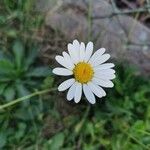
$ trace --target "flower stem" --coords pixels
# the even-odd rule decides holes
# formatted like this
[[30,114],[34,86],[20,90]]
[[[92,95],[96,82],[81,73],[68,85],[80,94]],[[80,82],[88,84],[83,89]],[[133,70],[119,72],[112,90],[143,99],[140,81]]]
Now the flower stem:
[[40,95],[50,92],[54,91],[58,88],[52,88],[50,89],[43,90],[41,91],[37,91],[29,95],[23,96],[25,97],[18,98],[14,100],[3,105],[0,105],[0,110],[8,107],[16,104],[23,101],[28,99],[37,95]]

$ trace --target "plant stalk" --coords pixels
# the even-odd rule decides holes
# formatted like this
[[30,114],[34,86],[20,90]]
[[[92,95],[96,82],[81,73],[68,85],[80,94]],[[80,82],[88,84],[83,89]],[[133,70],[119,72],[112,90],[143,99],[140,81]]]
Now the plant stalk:
[[2,105],[0,105],[0,110],[8,107],[16,104],[23,101],[35,96],[44,94],[50,92],[54,91],[58,88],[53,88],[44,90],[40,91],[37,91],[29,95],[23,96],[25,97],[18,98],[12,101]]

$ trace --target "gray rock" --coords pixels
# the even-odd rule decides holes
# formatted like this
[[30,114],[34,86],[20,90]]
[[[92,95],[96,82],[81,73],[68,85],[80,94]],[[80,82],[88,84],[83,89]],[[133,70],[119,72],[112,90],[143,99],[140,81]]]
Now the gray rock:
[[[60,1],[62,0],[57,0],[57,4],[60,4],[54,7],[58,9],[47,9],[47,13],[45,22],[47,23],[45,24],[54,28],[57,28],[65,34],[68,37],[72,40],[76,38],[86,42],[90,39],[90,40],[94,41],[96,49],[100,47],[105,47],[111,53],[113,58],[117,60],[126,60],[130,63],[136,65],[142,73],[150,75],[150,29],[131,17],[126,15],[116,15],[111,5],[105,0],[94,0],[89,2],[89,0],[66,0]],[[90,9],[91,11],[90,15],[92,19],[90,20],[88,18],[89,13]],[[42,4],[43,10],[45,9],[43,2]],[[90,32],[91,30],[91,35],[89,38]],[[90,26],[90,22],[91,20],[91,29]],[[42,2],[44,1],[38,0]]]

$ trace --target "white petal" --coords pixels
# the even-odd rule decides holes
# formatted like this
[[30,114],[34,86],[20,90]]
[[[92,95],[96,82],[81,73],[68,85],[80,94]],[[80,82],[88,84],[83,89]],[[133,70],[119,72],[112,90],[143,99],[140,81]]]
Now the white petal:
[[96,60],[94,60],[90,63],[94,66],[97,66],[107,61],[110,57],[110,55],[109,54],[105,54],[101,56]]
[[98,78],[96,78],[94,77],[92,81],[93,82],[96,84],[101,86],[104,87],[110,88],[114,86],[114,85],[110,80],[106,80]]
[[85,59],[83,59],[87,62],[90,58],[93,52],[93,42],[89,42],[86,47]]
[[80,47],[80,61],[83,61],[85,57],[85,45],[82,41]]
[[100,98],[104,96],[106,96],[106,94],[104,90],[99,86],[91,82],[89,82],[88,85],[93,93]]
[[77,61],[76,63],[79,62],[80,58],[80,42],[79,44],[78,40],[74,40],[73,43],[73,45],[76,57]]
[[55,58],[58,63],[68,69],[72,70],[74,67],[74,65],[68,61],[68,60],[61,56],[56,56]]
[[61,53],[63,54],[65,60],[69,62],[67,63],[70,63],[73,67],[74,65],[70,55],[66,52]]
[[95,96],[94,95],[88,86],[89,85],[83,84],[83,89],[85,96],[87,99],[91,104],[95,104],[96,100],[95,102]]
[[77,103],[81,100],[82,90],[82,84],[81,83],[77,83],[75,93],[75,98],[74,96],[75,103]]
[[115,74],[109,74],[99,73],[95,73],[94,76],[95,77],[106,80],[111,80],[117,77],[116,76]]
[[114,74],[115,72],[115,70],[113,69],[108,69],[104,70],[98,70],[94,72],[96,73],[99,74],[97,73],[102,74]]
[[78,50],[79,50],[80,46],[80,42],[79,44],[78,40],[74,40],[73,43],[74,48]]
[[94,67],[95,72],[97,70],[103,70],[113,68],[115,65],[112,63],[104,63],[106,64],[102,64],[98,66]]
[[68,51],[71,58],[74,64],[75,62],[75,65],[78,61],[78,57],[76,51],[76,50],[73,45],[69,43],[68,46]]
[[65,68],[58,67],[58,68],[53,69],[52,72],[57,75],[65,76],[72,75],[74,73],[72,71]]
[[90,63],[96,60],[103,54],[104,54],[105,50],[105,48],[101,48],[95,52],[92,56],[89,61]]
[[78,83],[75,82],[69,89],[67,95],[67,100],[69,101],[73,99],[75,95],[76,85]]
[[70,87],[75,81],[75,79],[73,78],[71,79],[69,79],[61,83],[58,88],[59,91],[64,91]]

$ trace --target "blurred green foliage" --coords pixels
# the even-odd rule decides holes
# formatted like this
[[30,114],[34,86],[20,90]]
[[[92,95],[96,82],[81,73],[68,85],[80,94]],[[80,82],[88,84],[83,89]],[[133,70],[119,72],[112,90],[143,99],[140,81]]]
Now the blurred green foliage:
[[16,97],[21,97],[29,94],[33,92],[34,88],[39,86],[42,82],[41,83],[43,77],[48,77],[51,73],[51,71],[49,67],[39,66],[36,61],[37,61],[37,57],[38,51],[37,53],[37,48],[33,46],[31,48],[27,47],[25,47],[21,41],[17,40],[16,39],[12,45],[12,50],[10,50],[10,53],[6,54],[3,52],[0,53],[0,95],[8,101],[12,100]]
[[[65,98],[63,98],[56,92],[50,95],[38,96],[9,108],[0,111],[0,149],[5,150],[15,150],[19,149],[32,150],[38,149],[49,150],[72,150],[76,149],[87,150],[150,150],[150,82],[148,78],[139,76],[136,70],[126,65],[118,64],[116,68],[117,76],[114,89],[107,89],[107,97],[101,99],[97,99],[96,105],[89,105],[84,99],[77,105],[71,102],[65,102],[61,108],[57,107],[59,103],[65,101]],[[37,90],[49,88],[54,86],[53,83],[54,79],[49,68],[42,65],[38,56],[39,44],[33,37],[41,26],[43,21],[43,16],[35,13],[33,0],[4,0],[0,2],[0,104],[3,104],[16,98],[27,95]]]

